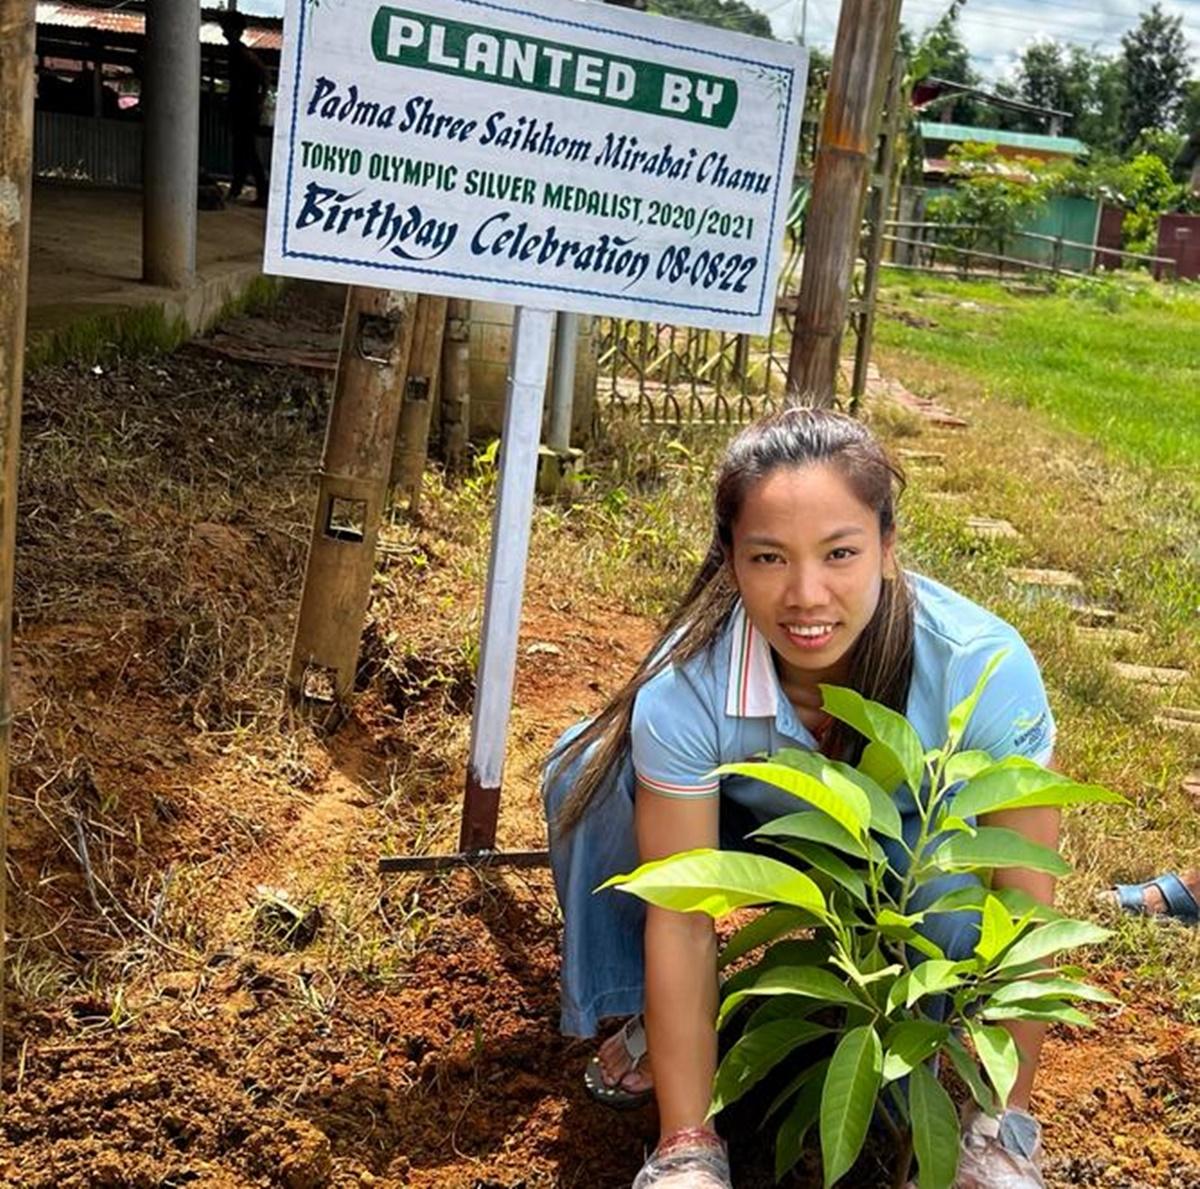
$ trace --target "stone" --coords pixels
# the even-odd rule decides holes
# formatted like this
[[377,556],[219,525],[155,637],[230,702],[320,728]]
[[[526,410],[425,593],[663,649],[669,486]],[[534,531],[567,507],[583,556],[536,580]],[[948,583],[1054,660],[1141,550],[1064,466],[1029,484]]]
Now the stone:
[[966,521],[967,527],[973,534],[981,538],[990,540],[1003,539],[1020,539],[1022,534],[1007,520],[976,516],[969,516]]
[[1186,682],[1190,674],[1185,670],[1173,667],[1160,667],[1114,662],[1113,667],[1119,676],[1134,683],[1158,687],[1167,687],[1180,685]]
[[1095,628],[1101,625],[1111,624],[1116,618],[1116,612],[1111,609],[1098,605],[1081,604],[1070,608],[1070,614],[1078,625]]
[[583,470],[583,451],[574,447],[559,451],[543,444],[539,449],[536,489],[542,497],[571,499],[579,492],[579,476]]
[[1061,589],[1082,589],[1083,583],[1077,575],[1065,570],[1028,568],[1007,568],[1005,572],[1009,580],[1019,585],[1056,588]]
[[1184,778],[1182,786],[1183,792],[1194,799],[1200,802],[1200,769],[1191,773]]
[[1175,707],[1164,711],[1156,716],[1154,720],[1155,724],[1167,729],[1196,732],[1200,734],[1200,709]]
[[1080,625],[1076,629],[1078,637],[1085,642],[1109,649],[1126,645],[1134,645],[1141,646],[1144,642],[1142,634],[1134,629],[1111,627],[1092,627]]

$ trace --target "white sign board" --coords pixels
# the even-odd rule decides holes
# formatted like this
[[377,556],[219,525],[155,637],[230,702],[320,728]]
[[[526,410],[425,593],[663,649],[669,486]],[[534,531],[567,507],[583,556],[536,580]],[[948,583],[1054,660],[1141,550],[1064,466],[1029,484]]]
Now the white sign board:
[[800,47],[576,0],[287,0],[265,263],[271,273],[557,309],[742,331],[769,330],[803,100],[807,56]]

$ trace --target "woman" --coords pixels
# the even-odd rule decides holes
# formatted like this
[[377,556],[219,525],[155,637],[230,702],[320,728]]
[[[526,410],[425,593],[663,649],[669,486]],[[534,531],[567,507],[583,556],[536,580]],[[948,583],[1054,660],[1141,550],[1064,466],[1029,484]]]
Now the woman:
[[[660,1111],[660,1142],[635,1187],[675,1183],[697,1189],[729,1184],[722,1143],[705,1121],[716,1063],[717,947],[710,918],[660,909],[613,891],[591,894],[608,876],[687,849],[738,844],[754,824],[796,810],[795,799],[758,781],[710,776],[719,765],[788,747],[817,749],[834,758],[857,761],[863,740],[821,710],[820,683],[848,686],[907,715],[928,748],[943,743],[949,709],[971,691],[989,658],[1008,650],[974,714],[962,747],[1049,761],[1055,729],[1036,664],[1014,628],[930,579],[904,574],[895,561],[895,501],[903,479],[869,431],[849,417],[822,410],[790,409],[747,428],[731,443],[717,475],[713,539],[705,563],[657,644],[630,681],[597,717],[566,732],[549,760],[544,788],[557,890],[564,915],[562,1027],[568,1035],[593,1036],[602,1019],[627,1017],[627,1025],[603,1044],[587,1070],[590,1091],[612,1105],[634,1105],[654,1093]],[[1026,1111],[1044,1029],[1024,1022],[1011,1028],[1022,1054],[1022,1068],[1000,1128],[982,1118],[964,1140],[964,1163],[1018,1170],[1037,1186],[1038,1127]],[[972,914],[954,912],[927,921],[931,936],[951,958],[970,954],[978,927]],[[1035,809],[994,814],[988,824],[1009,826],[1044,845],[1057,846],[1058,811]],[[1049,903],[1054,880],[1038,872],[995,871],[993,885],[1020,888]],[[917,833],[916,808],[907,789],[896,797],[908,832]]]

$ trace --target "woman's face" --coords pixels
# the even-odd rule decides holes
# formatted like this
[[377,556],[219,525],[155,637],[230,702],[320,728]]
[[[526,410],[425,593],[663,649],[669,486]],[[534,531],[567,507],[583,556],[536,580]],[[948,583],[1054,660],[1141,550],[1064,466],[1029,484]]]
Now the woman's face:
[[840,473],[827,463],[795,468],[782,466],[749,489],[733,528],[732,564],[736,583],[752,625],[772,644],[783,679],[810,685],[816,682],[846,680],[851,648],[874,614],[880,597],[883,574],[892,567],[892,539],[882,540],[877,513],[859,500]]

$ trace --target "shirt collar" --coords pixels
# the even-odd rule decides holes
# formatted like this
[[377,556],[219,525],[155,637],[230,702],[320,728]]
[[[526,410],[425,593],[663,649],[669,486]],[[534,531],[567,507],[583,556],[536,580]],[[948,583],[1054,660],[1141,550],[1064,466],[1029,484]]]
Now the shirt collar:
[[730,644],[731,649],[725,711],[727,715],[735,717],[775,717],[778,709],[778,683],[769,643],[753,626],[739,601],[731,621]]

